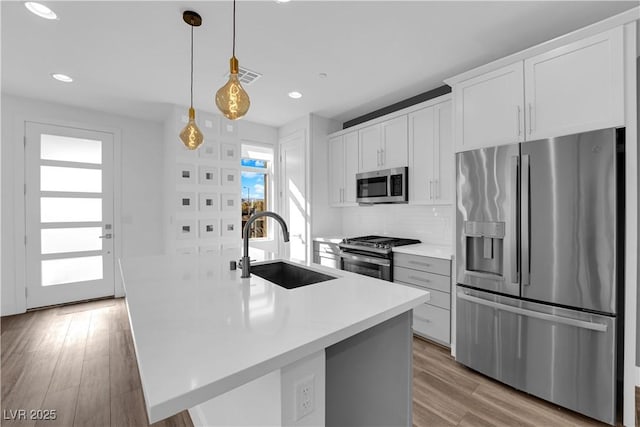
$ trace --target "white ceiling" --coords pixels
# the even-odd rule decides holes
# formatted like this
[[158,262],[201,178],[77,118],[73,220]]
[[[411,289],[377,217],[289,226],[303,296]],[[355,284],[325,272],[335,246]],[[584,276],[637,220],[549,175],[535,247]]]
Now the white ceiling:
[[[595,22],[636,6],[638,1],[442,2],[420,1],[312,1],[296,0],[283,4],[265,1],[240,1],[237,6],[237,55],[241,66],[263,73],[263,77],[246,87],[252,103],[247,120],[278,127],[309,112],[344,121],[442,85],[443,79]],[[194,30],[195,56],[194,105],[196,109],[215,112],[214,94],[224,84],[231,50],[231,1],[103,1],[44,2],[58,14],[59,20],[47,21],[29,13],[21,2],[2,1],[2,92],[63,103],[134,117],[162,120],[170,104],[189,105],[189,51],[190,29],[182,20],[182,10],[191,9],[201,14],[204,24]],[[54,72],[70,74],[76,81],[71,84],[63,84],[49,77]],[[301,100],[292,100],[286,94],[296,89],[305,95]],[[321,79],[318,73],[327,73],[328,77]]]

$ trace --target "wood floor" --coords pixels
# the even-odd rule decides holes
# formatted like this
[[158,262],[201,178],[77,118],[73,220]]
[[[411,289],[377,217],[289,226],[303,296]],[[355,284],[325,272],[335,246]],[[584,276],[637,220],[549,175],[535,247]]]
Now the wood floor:
[[[143,396],[124,301],[120,299],[99,301],[37,311],[1,319],[1,405],[3,426],[149,426],[144,406]],[[545,426],[600,425],[593,420],[519,392],[480,375],[456,363],[449,354],[449,350],[414,337],[414,365],[413,416],[414,426]],[[18,409],[56,409],[55,421],[11,420],[11,412]],[[193,426],[186,411],[153,426]],[[636,388],[636,401],[640,397]]]
[[[57,426],[147,426],[148,423],[126,310],[123,300],[112,299],[49,309],[1,318],[1,389],[2,426],[23,426],[36,425]],[[10,420],[9,410],[56,409],[56,421]],[[186,411],[153,426],[192,426],[191,419]]]

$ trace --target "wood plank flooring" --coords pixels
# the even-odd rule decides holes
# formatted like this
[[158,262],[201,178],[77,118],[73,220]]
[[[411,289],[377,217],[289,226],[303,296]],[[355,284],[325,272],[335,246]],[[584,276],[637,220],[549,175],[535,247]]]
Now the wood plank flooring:
[[[0,323],[1,339],[1,407],[4,420],[0,420],[3,426],[148,426],[143,397],[124,300],[119,299],[92,302],[48,309],[2,318]],[[517,391],[476,373],[456,363],[449,354],[449,350],[414,337],[414,385],[413,416],[414,426],[581,426],[602,425],[593,420]],[[56,421],[8,420],[9,409],[56,409]],[[188,412],[184,412],[152,425],[166,427],[185,427],[193,425]],[[640,400],[640,392],[636,388],[636,401]]]
[[414,379],[413,386],[413,426],[588,426],[607,425],[516,390],[475,372],[455,362],[450,355],[450,350],[414,337],[413,358],[414,363],[413,372]]
[[[1,405],[3,417],[2,426],[149,426],[124,301],[112,299],[48,309],[15,316],[3,317],[0,324],[1,336]],[[10,420],[9,411],[19,409],[56,409],[55,421],[19,420]],[[152,426],[167,427],[193,426],[189,414],[185,411]]]

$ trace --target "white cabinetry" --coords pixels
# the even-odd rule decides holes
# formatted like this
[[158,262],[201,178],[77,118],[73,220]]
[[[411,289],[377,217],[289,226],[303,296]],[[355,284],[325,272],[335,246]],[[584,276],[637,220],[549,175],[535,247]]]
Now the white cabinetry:
[[454,84],[456,152],[482,147],[506,144],[564,135],[624,124],[623,99],[623,29],[619,27],[566,45],[498,69]]
[[401,167],[407,166],[408,145],[407,130],[407,116],[403,115],[359,130],[360,152],[360,171],[364,172],[390,168]]
[[417,307],[413,311],[413,327],[414,333],[450,347],[451,332],[450,327],[450,307],[451,298],[450,294],[451,284],[451,261],[443,259],[400,253],[394,253],[394,266],[393,277],[395,282],[430,291],[430,301]]
[[358,170],[358,133],[354,131],[350,133],[345,134],[334,137],[329,140],[329,162],[330,202],[331,206],[347,206],[356,204],[356,180],[355,176]]
[[464,151],[475,148],[513,143],[523,141],[523,131],[522,127],[524,103],[523,96],[523,64],[519,62],[500,69],[462,82],[453,88],[456,117],[456,151]]
[[531,58],[524,61],[525,89],[525,99],[527,103],[527,125],[526,140],[533,140],[569,134],[624,124],[623,33],[622,26],[614,29]]
[[453,144],[451,133],[452,121],[451,101],[446,101],[408,114],[409,134],[409,201],[413,204],[448,204],[453,202],[454,161]]

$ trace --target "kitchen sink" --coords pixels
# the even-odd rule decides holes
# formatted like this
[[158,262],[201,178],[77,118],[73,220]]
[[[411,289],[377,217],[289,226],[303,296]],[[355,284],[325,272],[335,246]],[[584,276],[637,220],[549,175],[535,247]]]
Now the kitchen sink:
[[291,289],[326,281],[336,279],[336,277],[321,273],[302,267],[279,261],[275,262],[250,266],[250,272],[264,279],[287,289]]

